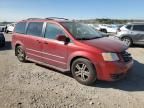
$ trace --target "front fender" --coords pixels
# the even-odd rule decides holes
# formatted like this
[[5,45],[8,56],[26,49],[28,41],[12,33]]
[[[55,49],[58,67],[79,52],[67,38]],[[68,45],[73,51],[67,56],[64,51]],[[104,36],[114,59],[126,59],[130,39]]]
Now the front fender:
[[70,71],[71,61],[75,58],[85,58],[89,60],[94,64],[94,63],[99,62],[102,60],[102,57],[100,53],[96,54],[97,53],[93,54],[95,53],[91,53],[83,51],[79,51],[72,53],[68,58],[68,66],[67,66]]

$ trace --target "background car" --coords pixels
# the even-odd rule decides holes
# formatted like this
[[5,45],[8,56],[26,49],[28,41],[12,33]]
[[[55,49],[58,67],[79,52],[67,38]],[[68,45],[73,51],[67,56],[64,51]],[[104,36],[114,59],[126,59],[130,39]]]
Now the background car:
[[5,38],[3,33],[0,33],[0,47],[4,47],[5,45]]
[[100,31],[100,27],[99,24],[86,24],[89,26],[95,29],[96,30]]
[[15,23],[11,23],[13,24],[8,24],[5,29],[5,31],[6,33],[13,32],[15,25]]
[[129,45],[127,46],[132,46],[130,45],[135,44],[144,45],[144,23],[129,23],[121,27],[118,31],[116,36],[121,39],[121,40],[125,42],[125,44]]
[[100,29],[99,25],[95,24],[88,24],[88,26],[92,27],[94,29],[98,32],[104,37],[109,37],[109,34],[105,33],[100,31]]
[[105,25],[100,25],[100,31],[107,33],[116,33],[118,28],[118,26],[116,25],[111,24],[113,25],[107,25],[103,24]]
[[104,33],[112,33],[116,34],[118,29],[123,25],[120,24],[87,24],[96,30],[100,31]]
[[96,30],[98,32],[104,37],[109,37],[109,34]]
[[5,26],[6,25],[0,24],[0,32],[4,32]]

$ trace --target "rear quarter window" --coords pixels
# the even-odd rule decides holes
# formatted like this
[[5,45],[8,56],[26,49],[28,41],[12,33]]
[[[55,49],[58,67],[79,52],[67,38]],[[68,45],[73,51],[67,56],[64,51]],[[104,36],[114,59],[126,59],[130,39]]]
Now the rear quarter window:
[[26,22],[19,22],[21,23],[17,23],[15,28],[15,32],[18,33],[25,34]]

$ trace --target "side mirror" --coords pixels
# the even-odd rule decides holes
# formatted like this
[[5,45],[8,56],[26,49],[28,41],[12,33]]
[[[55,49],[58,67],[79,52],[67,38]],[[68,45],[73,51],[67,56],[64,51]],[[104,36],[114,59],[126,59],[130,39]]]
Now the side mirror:
[[66,43],[64,44],[68,44],[70,41],[70,39],[64,35],[58,35],[56,39],[59,41],[62,41]]

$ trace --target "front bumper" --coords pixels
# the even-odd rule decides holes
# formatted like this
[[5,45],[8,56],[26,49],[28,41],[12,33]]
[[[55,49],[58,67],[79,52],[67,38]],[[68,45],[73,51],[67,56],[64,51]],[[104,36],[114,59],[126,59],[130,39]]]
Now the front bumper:
[[122,78],[129,72],[133,65],[133,60],[130,61],[126,63],[127,62],[104,62],[96,64],[96,66],[97,76],[99,80],[112,81],[118,80]]

